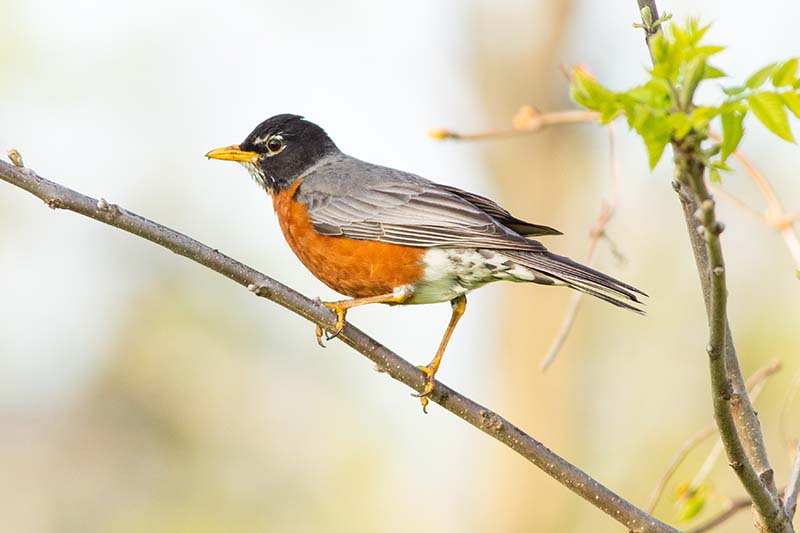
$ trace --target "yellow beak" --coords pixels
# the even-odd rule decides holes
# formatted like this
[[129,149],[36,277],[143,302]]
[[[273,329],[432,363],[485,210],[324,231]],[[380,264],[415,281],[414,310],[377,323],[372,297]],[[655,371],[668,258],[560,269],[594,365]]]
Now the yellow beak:
[[242,151],[238,145],[232,145],[225,147],[219,148],[209,151],[205,156],[210,159],[224,160],[242,162],[257,163],[261,157],[257,152]]

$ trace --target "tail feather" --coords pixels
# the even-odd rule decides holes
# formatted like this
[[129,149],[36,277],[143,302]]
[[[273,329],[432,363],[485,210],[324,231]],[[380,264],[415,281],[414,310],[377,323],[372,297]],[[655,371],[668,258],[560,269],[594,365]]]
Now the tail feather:
[[632,286],[596,270],[576,262],[566,257],[548,252],[540,253],[509,251],[502,251],[503,255],[522,265],[562,283],[567,286],[603,300],[619,307],[631,310],[640,314],[645,314],[643,310],[629,302],[644,305],[637,295],[648,296],[644,292]]

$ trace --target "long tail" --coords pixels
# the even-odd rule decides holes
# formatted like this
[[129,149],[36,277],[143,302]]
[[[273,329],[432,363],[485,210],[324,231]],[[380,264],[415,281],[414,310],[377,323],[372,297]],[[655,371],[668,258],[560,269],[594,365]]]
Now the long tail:
[[[603,300],[619,307],[631,310],[640,314],[645,314],[643,310],[633,304],[643,304],[637,295],[648,296],[643,291],[596,270],[576,262],[569,258],[548,252],[521,252],[504,250],[502,254],[517,263],[547,277],[552,278],[553,282],[562,284]],[[547,283],[540,278],[536,281]]]

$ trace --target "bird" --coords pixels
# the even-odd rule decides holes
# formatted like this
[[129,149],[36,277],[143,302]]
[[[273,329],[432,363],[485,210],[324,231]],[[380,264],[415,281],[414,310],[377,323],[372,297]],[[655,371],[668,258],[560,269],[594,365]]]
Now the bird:
[[[648,295],[635,287],[561,255],[550,252],[537,238],[563,234],[551,227],[521,220],[488,198],[448,185],[439,184],[414,174],[363,161],[343,153],[321,127],[299,115],[281,113],[260,123],[241,143],[211,150],[205,156],[210,159],[234,161],[244,166],[255,182],[271,196],[278,223],[288,244],[305,267],[328,287],[350,299],[322,303],[336,313],[335,330],[326,332],[329,340],[343,330],[349,309],[375,303],[394,305],[426,304],[451,302],[451,317],[435,354],[428,364],[420,367],[425,376],[425,387],[418,396],[425,411],[435,386],[435,378],[450,338],[466,308],[466,294],[494,281],[530,282],[543,285],[566,286],[643,315],[641,296]],[[317,326],[317,341],[322,345],[322,328]]]

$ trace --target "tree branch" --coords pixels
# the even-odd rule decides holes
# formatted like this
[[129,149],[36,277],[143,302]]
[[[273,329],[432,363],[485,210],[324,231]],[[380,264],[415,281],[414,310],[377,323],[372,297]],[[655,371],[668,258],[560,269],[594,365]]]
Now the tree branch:
[[686,532],[689,533],[705,533],[720,525],[735,515],[742,510],[752,505],[752,501],[748,498],[741,498],[731,502],[726,509],[699,526]]
[[[680,140],[672,139],[676,177],[674,185],[679,195],[699,274],[708,318],[709,336],[707,351],[709,358],[715,420],[732,467],[752,500],[757,516],[757,524],[760,529],[772,532],[794,531],[791,522],[787,520],[768,459],[759,422],[746,390],[727,320],[727,294],[726,273],[720,239],[724,226],[716,219],[715,204],[709,193],[704,180],[705,167],[701,155],[702,136],[690,134]],[[659,20],[655,0],[637,0],[640,10],[649,9],[652,20]],[[644,20],[648,45],[657,27]],[[685,107],[691,106],[691,94],[683,103]]]
[[[795,263],[796,269],[800,272],[800,238],[793,225],[798,221],[798,216],[787,213],[769,181],[739,149],[733,153],[734,158],[740,163],[746,172],[751,178],[767,204],[767,209],[763,215],[755,213],[760,221],[780,234],[787,248]],[[737,206],[753,214],[753,210],[728,194]],[[720,136],[711,131],[710,137],[718,142],[722,140]]]
[[[619,176],[615,152],[615,145],[613,125],[609,124],[607,128],[609,137],[609,150],[610,170],[612,181],[612,195],[609,203],[603,202],[596,220],[589,232],[590,239],[585,262],[586,266],[592,266],[600,239],[607,236],[606,227],[613,217],[619,202]],[[563,346],[574,324],[584,293],[576,291],[572,296],[558,332],[552,341],[540,365],[540,369],[544,371],[552,364]]]
[[790,521],[794,518],[797,506],[798,492],[800,492],[800,442],[798,442],[795,451],[795,455],[789,481],[785,490],[784,496],[785,510],[787,516]]
[[526,105],[519,110],[512,120],[513,126],[509,128],[496,129],[478,133],[466,134],[456,132],[446,129],[434,129],[428,133],[433,138],[443,140],[447,139],[472,141],[514,136],[533,133],[552,125],[581,123],[597,121],[601,116],[598,112],[583,110],[569,110],[541,113],[531,106]]
[[[707,438],[714,434],[716,427],[715,421],[711,420],[707,425],[689,438],[675,454],[656,484],[651,494],[645,509],[648,513],[653,513],[669,481],[689,454],[701,443]],[[747,390],[751,393],[753,402],[757,398],[766,380],[781,369],[782,365],[780,361],[775,360],[753,373],[747,380]],[[698,488],[699,483],[692,482],[689,487],[690,491]]]
[[[331,310],[267,276],[185,235],[105,201],[92,198],[45,179],[28,169],[15,167],[0,160],[0,179],[25,190],[40,198],[52,209],[67,209],[146,239],[204,266],[246,287],[257,295],[273,301],[289,310],[326,329],[335,329],[336,316]],[[496,413],[482,406],[438,381],[430,399],[518,453],[557,481],[633,531],[653,533],[678,533],[674,529],[636,507],[601,484]],[[348,323],[337,338],[341,340],[372,361],[392,378],[422,393],[426,378],[418,368]]]

